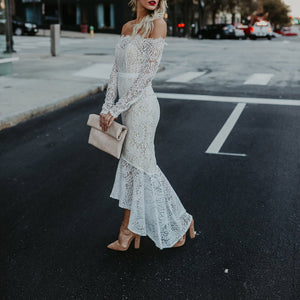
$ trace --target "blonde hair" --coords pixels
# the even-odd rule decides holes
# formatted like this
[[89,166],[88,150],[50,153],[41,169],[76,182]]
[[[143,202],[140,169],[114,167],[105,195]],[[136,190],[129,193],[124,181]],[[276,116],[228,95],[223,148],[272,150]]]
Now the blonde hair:
[[[159,0],[159,2],[157,8],[153,11],[149,11],[149,13],[144,17],[143,18],[140,23],[134,25],[132,34],[132,38],[134,38],[140,31],[142,34],[142,38],[144,38],[149,35],[152,31],[154,27],[154,25],[153,21],[156,19],[160,18],[164,18],[165,13],[168,6],[167,5],[167,0]],[[135,12],[137,7],[137,1],[139,0],[130,0],[128,5],[132,7],[132,11]]]

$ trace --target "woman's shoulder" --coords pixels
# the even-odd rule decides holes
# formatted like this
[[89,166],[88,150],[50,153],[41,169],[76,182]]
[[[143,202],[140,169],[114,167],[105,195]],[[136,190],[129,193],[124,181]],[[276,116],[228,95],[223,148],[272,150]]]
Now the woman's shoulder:
[[163,18],[158,18],[153,21],[155,27],[156,26],[166,27],[167,23],[166,22]]
[[123,25],[121,33],[123,35],[129,34],[132,30],[133,24],[134,26],[133,20],[127,22]]
[[167,25],[164,19],[162,18],[158,18],[153,21],[153,29],[150,35],[151,38],[161,38],[159,37],[165,38],[167,33]]

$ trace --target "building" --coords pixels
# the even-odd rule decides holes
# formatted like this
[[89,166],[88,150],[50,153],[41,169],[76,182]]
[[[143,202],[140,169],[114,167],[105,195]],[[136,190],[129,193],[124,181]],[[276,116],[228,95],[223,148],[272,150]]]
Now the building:
[[131,19],[132,14],[131,10],[128,6],[128,2],[123,0],[14,0],[15,6],[14,15],[22,18],[29,22],[34,22],[38,24],[40,28],[49,28],[50,24],[56,23],[60,23],[63,30],[70,30],[81,31],[81,25],[86,25],[94,27],[95,32],[101,32],[120,33],[123,25],[125,22]]
[[[215,17],[215,24],[223,24],[240,23],[241,21],[241,14],[237,11],[233,16],[232,13],[225,11],[220,11],[222,12],[218,12]],[[211,25],[212,23],[212,19],[210,23]]]

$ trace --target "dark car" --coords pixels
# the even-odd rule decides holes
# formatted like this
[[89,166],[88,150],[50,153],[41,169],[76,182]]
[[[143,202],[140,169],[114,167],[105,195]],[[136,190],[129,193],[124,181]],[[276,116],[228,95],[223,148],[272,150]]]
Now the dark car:
[[36,23],[28,22],[27,22],[20,18],[16,17],[12,20],[13,33],[18,36],[20,36],[24,34],[35,35],[38,31],[38,27]]
[[199,39],[208,38],[222,39],[223,38],[236,38],[234,25],[228,24],[217,24],[215,25],[208,25],[206,26],[202,29],[198,31],[197,36]]

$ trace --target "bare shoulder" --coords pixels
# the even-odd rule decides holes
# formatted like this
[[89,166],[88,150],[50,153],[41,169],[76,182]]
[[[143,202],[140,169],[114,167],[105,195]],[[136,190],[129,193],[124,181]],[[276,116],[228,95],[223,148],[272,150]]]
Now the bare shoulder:
[[125,35],[130,34],[130,33],[132,30],[133,24],[134,26],[133,21],[128,21],[128,22],[124,24],[122,28],[121,35]]
[[158,18],[153,21],[154,26],[152,31],[150,35],[151,38],[161,38],[159,37],[165,38],[167,33],[167,26],[166,22],[162,18]]
[[153,21],[155,27],[156,26],[161,26],[163,28],[164,26],[165,28],[167,24],[163,18],[158,18]]

